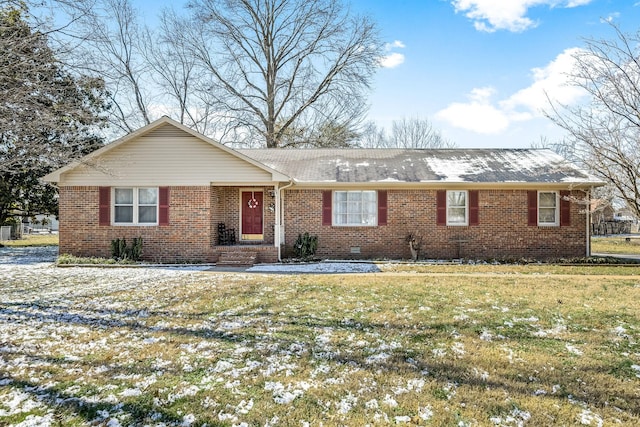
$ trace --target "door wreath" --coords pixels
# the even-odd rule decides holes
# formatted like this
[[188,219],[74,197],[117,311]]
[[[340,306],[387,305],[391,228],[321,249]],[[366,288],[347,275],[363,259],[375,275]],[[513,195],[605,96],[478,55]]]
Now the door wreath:
[[249,208],[252,209],[257,208],[258,206],[258,202],[255,198],[254,192],[252,192],[252,196],[251,197],[248,201],[247,203]]

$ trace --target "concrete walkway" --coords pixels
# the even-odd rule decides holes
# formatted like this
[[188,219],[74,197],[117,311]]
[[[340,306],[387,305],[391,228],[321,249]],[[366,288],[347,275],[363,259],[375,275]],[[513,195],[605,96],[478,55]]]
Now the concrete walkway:
[[640,255],[636,254],[617,254],[597,253],[592,253],[591,255],[595,257],[609,257],[628,260],[634,262],[640,262]]

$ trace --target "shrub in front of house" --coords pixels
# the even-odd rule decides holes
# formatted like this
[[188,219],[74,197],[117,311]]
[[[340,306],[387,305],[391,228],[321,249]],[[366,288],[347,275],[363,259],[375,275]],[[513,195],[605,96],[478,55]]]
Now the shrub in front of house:
[[142,254],[142,249],[143,241],[141,236],[137,238],[133,238],[131,245],[128,245],[125,238],[112,240],[111,243],[111,254],[113,259],[118,260],[124,260],[139,261]]
[[310,235],[307,231],[303,234],[299,234],[294,244],[294,251],[297,258],[304,260],[308,260],[312,259],[315,255],[317,250],[318,244],[318,235]]

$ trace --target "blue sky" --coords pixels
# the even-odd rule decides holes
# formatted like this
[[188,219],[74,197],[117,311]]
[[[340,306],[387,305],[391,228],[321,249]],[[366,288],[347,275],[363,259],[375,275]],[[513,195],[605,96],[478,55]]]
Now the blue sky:
[[[563,132],[542,115],[542,109],[548,108],[545,92],[555,100],[568,104],[583,102],[585,98],[581,92],[565,85],[565,74],[572,67],[571,53],[584,45],[584,39],[615,39],[615,33],[607,21],[612,21],[627,33],[640,31],[640,0],[346,0],[353,12],[370,14],[379,25],[382,36],[388,47],[386,60],[376,76],[370,98],[369,119],[388,128],[394,119],[419,117],[426,118],[449,139],[462,148],[491,147],[527,147],[544,137],[553,142],[562,138]],[[187,0],[133,0],[148,19],[164,6],[172,5],[177,11]]]
[[352,9],[371,14],[381,26],[383,39],[388,42],[389,63],[377,75],[371,98],[370,119],[387,126],[393,119],[405,117],[425,117],[460,147],[526,147],[543,136],[553,141],[562,138],[563,132],[541,114],[541,110],[548,107],[545,91],[554,99],[570,104],[586,100],[582,93],[565,85],[565,74],[571,67],[571,52],[584,46],[584,38],[613,39],[616,35],[606,21],[613,21],[626,33],[640,30],[640,0],[417,0],[381,1],[353,0]]

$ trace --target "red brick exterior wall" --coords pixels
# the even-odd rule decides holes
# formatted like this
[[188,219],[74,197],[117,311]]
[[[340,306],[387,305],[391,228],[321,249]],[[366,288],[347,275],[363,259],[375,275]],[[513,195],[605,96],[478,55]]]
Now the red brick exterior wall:
[[[240,205],[239,200],[241,187],[212,187],[206,186],[190,187],[170,187],[169,204],[169,226],[100,226],[98,214],[99,202],[99,187],[62,187],[59,192],[60,245],[59,253],[85,257],[111,257],[110,245],[112,240],[119,238],[130,240],[136,237],[143,237],[143,260],[164,263],[201,262],[216,262],[221,249],[214,250],[218,242],[217,224],[222,222],[229,228],[236,228],[239,240]],[[258,253],[257,262],[277,262],[277,252],[274,247],[274,233],[275,213],[268,209],[269,204],[274,201],[267,192],[274,187],[264,188],[264,240],[260,242],[251,242],[257,245],[250,249]]]
[[98,219],[99,187],[61,187],[59,193],[60,244],[59,253],[85,257],[91,256],[111,258],[110,241],[121,237],[129,240],[135,237],[143,237],[143,260],[155,262],[208,262],[212,260],[211,237],[211,188],[207,186],[200,187],[170,187],[169,226],[99,226]]
[[[546,227],[528,226],[528,203],[526,190],[479,190],[479,226],[436,226],[436,190],[387,190],[388,221],[386,226],[364,227],[322,226],[322,190],[286,190],[284,201],[285,248],[283,253],[291,254],[291,246],[300,232],[318,235],[318,256],[335,259],[408,259],[412,256],[405,238],[408,233],[414,232],[423,238],[421,258],[436,259],[468,258],[475,259],[513,259],[524,258],[547,259],[562,257],[584,256],[586,252],[586,221],[582,205],[571,203],[570,226]],[[351,247],[360,247],[360,254],[352,254]],[[577,192],[573,195],[581,198],[581,193]]]
[[[338,227],[322,225],[322,190],[285,190],[283,203],[285,238],[283,254],[291,254],[291,246],[299,233],[309,232],[319,237],[318,256],[335,259],[409,259],[411,254],[404,237],[412,231],[424,239],[420,258],[437,259],[465,258],[480,259],[506,259],[529,258],[544,259],[586,255],[586,225],[582,205],[571,203],[571,222],[569,226],[557,227],[528,226],[527,190],[479,190],[479,226],[436,226],[436,190],[387,190],[387,225],[375,227]],[[143,259],[154,262],[216,262],[221,248],[212,249],[217,245],[217,224],[222,221],[230,228],[236,228],[240,239],[239,229],[240,187],[170,187],[169,226],[102,226],[98,225],[99,187],[60,187],[60,253],[81,256],[111,257],[110,243],[112,239],[143,237]],[[258,243],[266,246],[273,245],[275,214],[267,207],[275,200],[267,193],[272,187],[264,187],[264,241]],[[275,251],[258,249],[258,262],[276,262]],[[360,254],[352,253],[352,247],[360,247]]]

